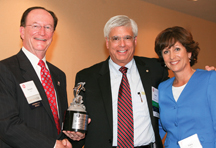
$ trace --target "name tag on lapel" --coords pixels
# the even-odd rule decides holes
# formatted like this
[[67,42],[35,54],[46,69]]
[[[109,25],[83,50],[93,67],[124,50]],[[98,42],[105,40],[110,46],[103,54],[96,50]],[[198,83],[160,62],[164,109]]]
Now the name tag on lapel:
[[156,88],[152,86],[152,100],[153,112],[153,116],[159,118],[159,111],[158,96],[158,89],[156,89]]
[[25,96],[28,103],[32,109],[42,106],[41,99],[42,101],[42,99],[33,81],[33,80],[30,81],[22,83],[20,83],[20,86]]

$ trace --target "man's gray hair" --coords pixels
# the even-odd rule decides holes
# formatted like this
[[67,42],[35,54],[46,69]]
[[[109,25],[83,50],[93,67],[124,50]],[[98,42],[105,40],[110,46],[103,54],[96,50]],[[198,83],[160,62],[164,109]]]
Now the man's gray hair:
[[104,29],[104,37],[107,38],[105,37],[109,38],[109,36],[111,29],[117,27],[121,26],[125,26],[132,27],[132,31],[135,38],[138,34],[138,27],[135,21],[131,19],[127,16],[123,15],[118,15],[116,16],[115,16],[109,19],[107,23],[105,24]]

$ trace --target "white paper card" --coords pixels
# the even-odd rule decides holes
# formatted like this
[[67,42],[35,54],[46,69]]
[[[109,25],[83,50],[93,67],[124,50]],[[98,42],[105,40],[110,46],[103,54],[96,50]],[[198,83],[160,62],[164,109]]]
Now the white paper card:
[[180,148],[203,148],[200,142],[197,134],[195,134],[182,140],[178,142],[180,146]]
[[154,87],[152,87],[152,100],[156,102],[157,104],[158,102],[158,89],[157,89]]
[[31,104],[38,101],[42,100],[40,95],[32,79],[31,81],[25,82],[20,84],[20,86],[29,104]]

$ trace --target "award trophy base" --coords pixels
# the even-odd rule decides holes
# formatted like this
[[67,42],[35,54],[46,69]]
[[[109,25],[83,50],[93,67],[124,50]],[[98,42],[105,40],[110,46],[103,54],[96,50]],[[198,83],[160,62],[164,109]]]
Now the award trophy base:
[[64,124],[63,126],[63,130],[70,131],[80,132],[85,133],[87,131],[88,117],[87,113],[86,112],[76,111],[68,111],[67,109],[65,116]]

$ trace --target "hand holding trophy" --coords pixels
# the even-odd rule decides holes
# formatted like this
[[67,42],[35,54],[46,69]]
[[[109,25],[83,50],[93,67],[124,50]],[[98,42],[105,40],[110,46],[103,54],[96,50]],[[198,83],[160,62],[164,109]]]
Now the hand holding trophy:
[[83,96],[79,95],[80,91],[85,91],[84,84],[85,86],[85,82],[79,82],[75,88],[74,89],[76,93],[75,94],[75,99],[74,97],[73,101],[70,106],[66,112],[65,117],[63,128],[63,130],[68,131],[72,131],[85,133],[87,130],[88,119],[88,115],[87,115],[85,107],[82,103],[83,103],[82,97]]

